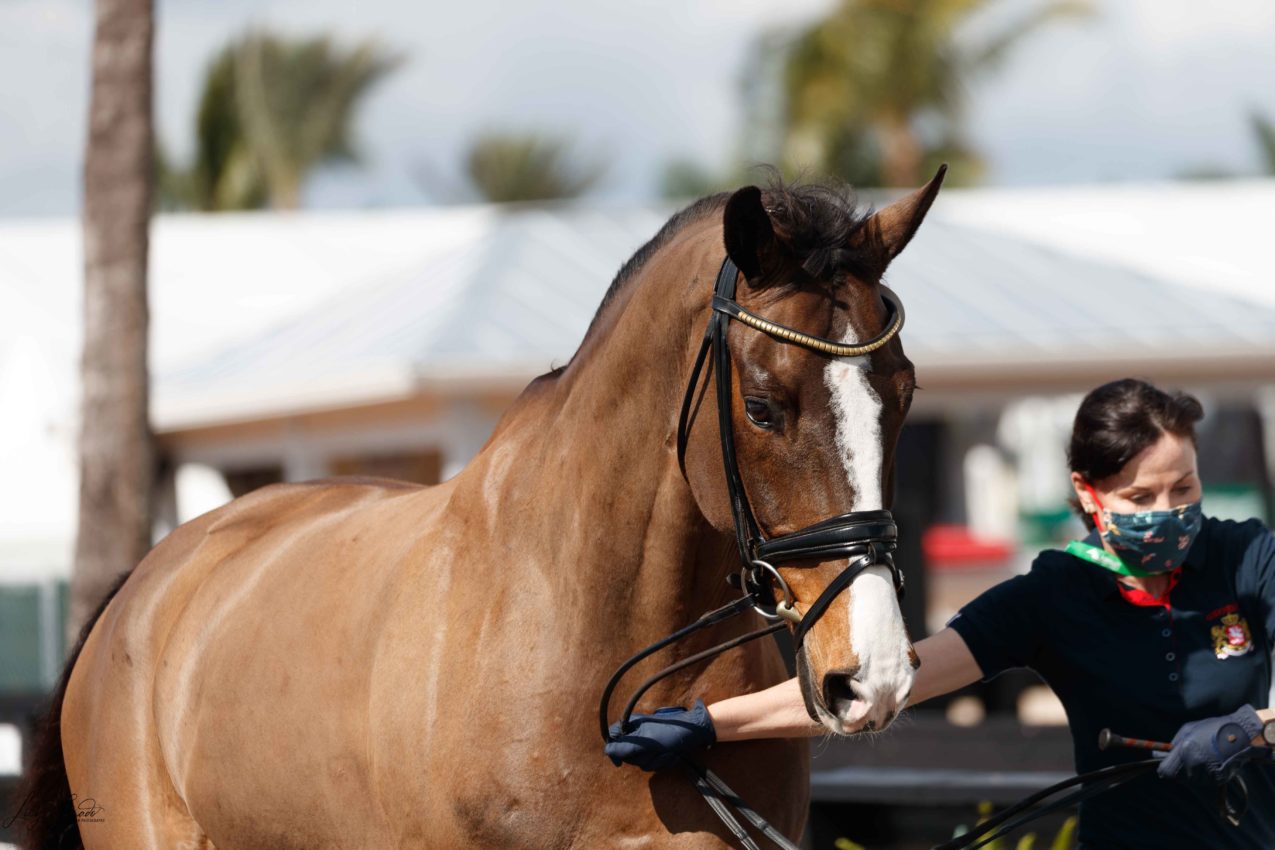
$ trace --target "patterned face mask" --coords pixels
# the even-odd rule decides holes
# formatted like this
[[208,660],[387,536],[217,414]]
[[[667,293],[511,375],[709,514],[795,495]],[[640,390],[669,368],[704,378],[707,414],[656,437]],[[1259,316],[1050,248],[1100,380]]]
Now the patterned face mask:
[[1155,574],[1171,572],[1181,566],[1202,525],[1203,518],[1200,500],[1163,511],[1147,511],[1131,513],[1115,513],[1103,508],[1092,488],[1086,485],[1100,512],[1094,515],[1103,539],[1128,567],[1144,573]]

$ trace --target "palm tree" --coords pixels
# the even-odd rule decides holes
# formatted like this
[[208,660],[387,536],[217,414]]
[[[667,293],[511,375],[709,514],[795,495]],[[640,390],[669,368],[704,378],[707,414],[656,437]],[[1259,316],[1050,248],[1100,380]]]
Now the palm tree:
[[150,546],[150,504],[155,454],[148,416],[147,342],[148,326],[147,285],[148,235],[153,173],[152,92],[153,0],[97,0],[93,47],[89,126],[84,172],[83,228],[85,276],[81,422],[79,438],[80,483],[78,524],[67,635],[73,638],[118,576],[135,566]]
[[565,138],[528,132],[493,132],[479,137],[471,145],[466,155],[466,172],[476,192],[486,201],[495,203],[540,201],[575,198],[592,188],[604,173],[604,167],[598,162],[579,163]]
[[910,186],[919,183],[930,159],[944,156],[955,160],[954,177],[978,171],[978,157],[963,138],[961,123],[965,90],[978,74],[994,66],[1031,33],[1062,16],[1087,14],[1090,8],[1085,0],[1043,0],[1009,25],[972,47],[957,37],[973,17],[995,3],[991,0],[841,0],[835,11],[800,34],[789,51],[783,70],[785,99],[782,160],[788,168],[810,168],[839,175],[852,182],[892,186]]
[[344,50],[326,36],[292,41],[264,33],[250,33],[230,43],[216,56],[206,72],[196,120],[196,151],[194,163],[187,173],[169,167],[161,172],[161,206],[217,210],[263,208],[296,209],[306,177],[321,163],[356,159],[352,127],[354,111],[372,86],[400,64],[402,60],[369,41]]

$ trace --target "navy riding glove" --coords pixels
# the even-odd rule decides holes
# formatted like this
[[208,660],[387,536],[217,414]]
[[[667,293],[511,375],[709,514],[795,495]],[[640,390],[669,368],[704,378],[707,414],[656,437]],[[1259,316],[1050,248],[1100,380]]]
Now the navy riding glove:
[[1195,781],[1207,779],[1220,784],[1228,781],[1246,760],[1263,753],[1264,748],[1253,746],[1252,740],[1261,735],[1263,724],[1256,711],[1248,704],[1229,715],[1190,722],[1183,725],[1173,738],[1171,751],[1158,767],[1159,777]]
[[691,708],[671,707],[660,708],[653,714],[634,714],[630,719],[630,730],[626,733],[621,733],[619,722],[612,724],[609,730],[613,740],[605,745],[605,753],[617,767],[626,762],[649,771],[656,771],[675,766],[683,755],[711,746],[717,739],[711,718],[703,701],[697,699]]

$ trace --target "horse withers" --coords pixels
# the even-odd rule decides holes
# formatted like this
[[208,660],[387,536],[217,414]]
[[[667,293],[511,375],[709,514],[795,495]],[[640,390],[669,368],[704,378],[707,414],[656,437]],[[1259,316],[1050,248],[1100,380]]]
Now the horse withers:
[[[942,176],[874,215],[859,215],[848,197],[818,188],[748,189],[704,199],[678,214],[621,269],[572,361],[528,385],[477,457],[456,477],[434,488],[381,480],[351,479],[268,486],[183,525],[157,545],[104,605],[68,665],[36,753],[24,809],[32,850],[77,847],[99,850],[523,847],[721,847],[728,835],[678,777],[615,769],[599,754],[593,709],[608,674],[625,656],[729,599],[737,557],[715,417],[695,414],[687,428],[684,472],[677,453],[679,406],[724,250],[740,270],[737,301],[758,316],[822,337],[852,342],[878,335],[888,314],[877,284],[886,267],[917,231]],[[888,507],[896,439],[915,383],[899,339],[850,362],[730,324],[732,430],[741,478],[761,529],[776,536],[841,512]],[[915,663],[887,571],[875,566],[858,576],[805,636],[799,659],[809,710],[833,733],[885,726],[906,701]],[[774,740],[715,746],[706,761],[788,835],[800,834],[808,802],[807,744]],[[650,705],[717,699],[775,684],[786,674],[777,649],[763,640],[661,682],[646,697]],[[845,564],[829,561],[780,569],[802,611]],[[686,655],[756,626],[740,618],[678,648]]]

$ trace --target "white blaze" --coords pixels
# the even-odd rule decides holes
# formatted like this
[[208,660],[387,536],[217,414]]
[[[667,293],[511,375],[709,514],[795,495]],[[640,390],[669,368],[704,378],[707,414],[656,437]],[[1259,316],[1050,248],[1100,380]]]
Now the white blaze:
[[[866,378],[867,357],[832,359],[827,368],[826,377],[837,427],[836,445],[849,480],[856,494],[855,511],[882,509],[881,476],[883,460],[880,421],[882,404]],[[844,344],[855,344],[852,333]]]
[[[858,726],[868,716],[876,721],[878,728],[889,718],[883,716],[888,706],[900,707],[912,684],[914,675],[908,655],[909,644],[889,569],[875,566],[861,573],[850,585],[849,625],[852,648],[859,661],[858,681],[853,687],[863,704],[849,714],[842,712],[841,721]],[[880,426],[882,402],[867,380],[867,358],[841,358],[830,361],[826,373],[836,424],[836,446],[855,496],[854,511],[877,510],[883,508],[882,487],[883,451]],[[856,341],[852,331],[844,342],[851,345]]]

